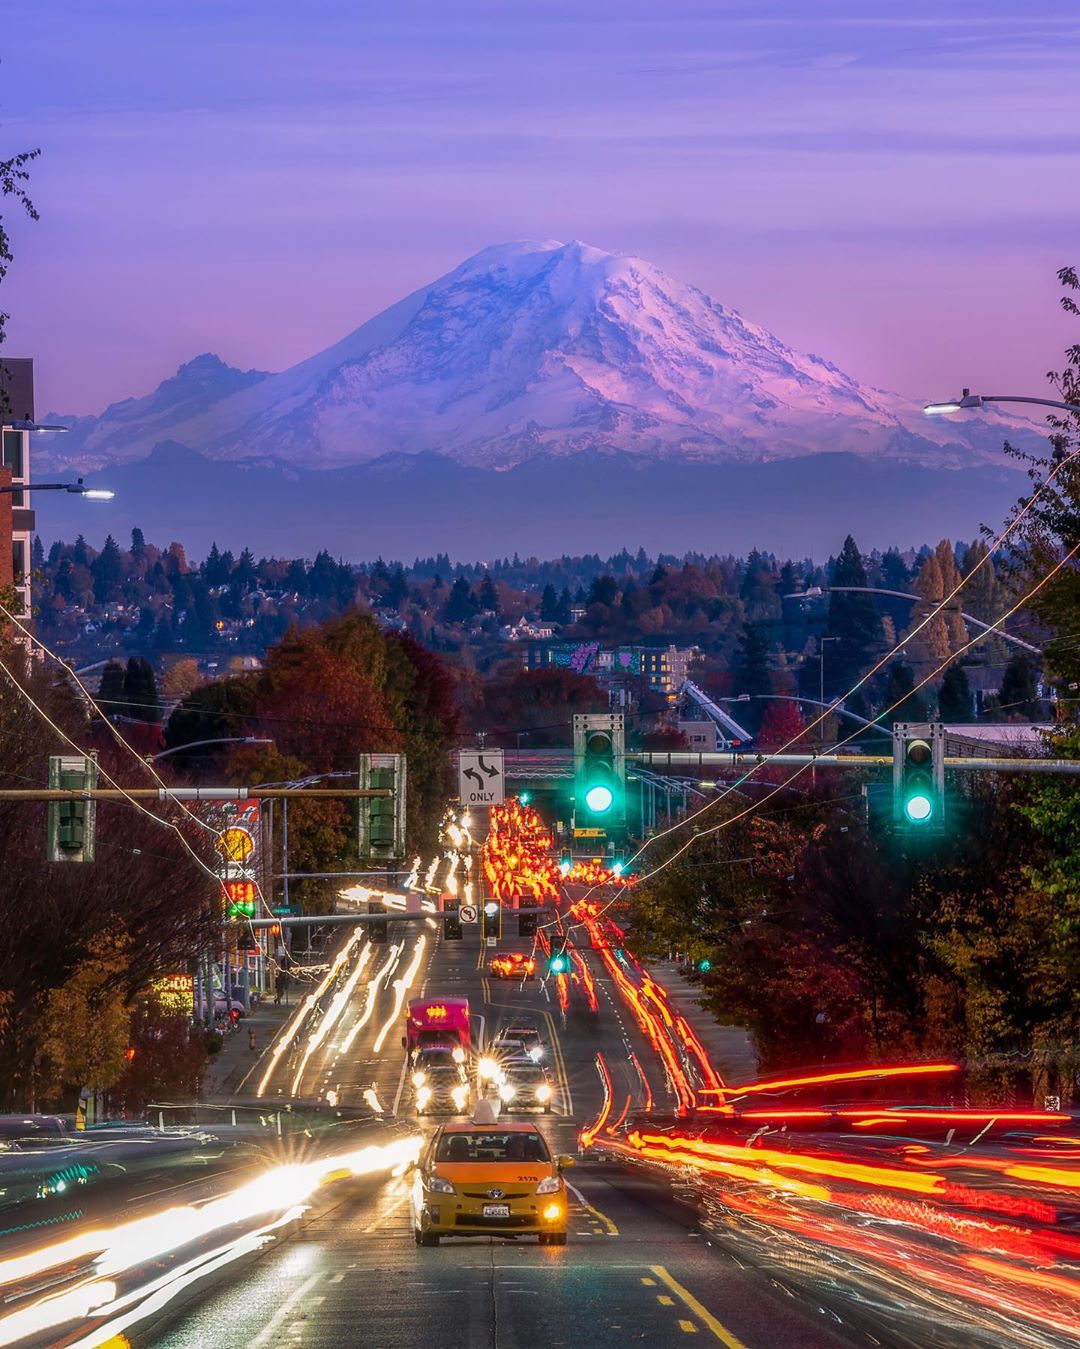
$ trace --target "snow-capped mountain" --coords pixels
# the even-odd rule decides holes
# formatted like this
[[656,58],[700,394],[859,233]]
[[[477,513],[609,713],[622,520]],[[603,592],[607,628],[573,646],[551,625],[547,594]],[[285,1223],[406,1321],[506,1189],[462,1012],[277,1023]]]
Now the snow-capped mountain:
[[818,356],[802,354],[692,286],[674,281],[648,262],[575,243],[520,242],[490,247],[367,322],[332,347],[279,374],[234,370],[212,355],[196,357],[148,396],[111,405],[98,417],[75,418],[71,433],[49,447],[53,461],[88,468],[145,457],[158,442],[173,441],[215,458],[271,460],[308,468],[341,468],[391,456],[435,453],[478,468],[509,469],[534,457],[603,453],[712,462],[756,462],[838,452],[953,469],[998,461],[1004,434],[1037,433],[1031,424],[992,414],[932,421],[910,400],[863,385]]

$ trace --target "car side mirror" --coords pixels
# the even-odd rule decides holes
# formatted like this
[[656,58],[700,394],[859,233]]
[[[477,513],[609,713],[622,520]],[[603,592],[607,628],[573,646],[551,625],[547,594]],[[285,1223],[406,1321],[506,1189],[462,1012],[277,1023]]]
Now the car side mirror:
[[570,1168],[576,1165],[576,1161],[573,1156],[564,1154],[557,1157],[557,1168],[561,1171],[565,1169]]

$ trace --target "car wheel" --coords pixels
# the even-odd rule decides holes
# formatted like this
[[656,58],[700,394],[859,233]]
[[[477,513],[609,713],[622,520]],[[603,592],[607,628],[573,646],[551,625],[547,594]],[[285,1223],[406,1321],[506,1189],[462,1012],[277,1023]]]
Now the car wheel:
[[422,1246],[422,1232],[418,1229],[414,1229],[414,1239],[416,1246]]
[[549,1244],[549,1234],[545,1233],[540,1233],[538,1236],[538,1245],[545,1246]]
[[440,1238],[438,1234],[434,1233],[421,1233],[419,1237],[419,1244],[423,1247],[438,1247],[440,1243]]
[[558,1233],[553,1233],[549,1235],[549,1242],[554,1245],[561,1246],[565,1246],[567,1242],[567,1235],[565,1231]]

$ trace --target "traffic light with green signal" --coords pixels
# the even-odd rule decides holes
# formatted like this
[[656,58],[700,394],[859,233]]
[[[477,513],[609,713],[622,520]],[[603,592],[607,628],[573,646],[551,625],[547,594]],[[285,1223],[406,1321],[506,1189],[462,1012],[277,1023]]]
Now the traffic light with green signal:
[[624,723],[622,714],[576,714],[573,721],[574,744],[575,828],[599,827],[610,833],[623,827],[625,820],[625,756]]
[[893,725],[893,818],[897,828],[910,835],[940,833],[944,826],[944,727],[939,723],[912,723],[900,722]]
[[550,975],[558,975],[567,973],[570,966],[570,958],[565,950],[552,951],[548,961],[548,971]]

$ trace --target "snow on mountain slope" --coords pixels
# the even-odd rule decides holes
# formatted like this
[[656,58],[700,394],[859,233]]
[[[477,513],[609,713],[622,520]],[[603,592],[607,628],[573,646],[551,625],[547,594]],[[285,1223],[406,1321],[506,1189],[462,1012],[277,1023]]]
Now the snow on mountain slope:
[[145,456],[159,440],[169,439],[221,458],[271,458],[324,468],[349,466],[392,454],[433,451],[481,468],[507,469],[534,456],[618,451],[647,458],[758,461],[840,451],[950,468],[998,460],[1004,435],[1038,435],[1031,424],[996,414],[932,421],[910,400],[862,385],[820,357],[795,352],[769,332],[640,259],[551,241],[510,243],[485,249],[442,278],[381,313],[333,346],[278,375],[235,371],[213,357],[201,356],[146,398],[114,405],[96,419],[81,418],[56,454],[86,466]]

